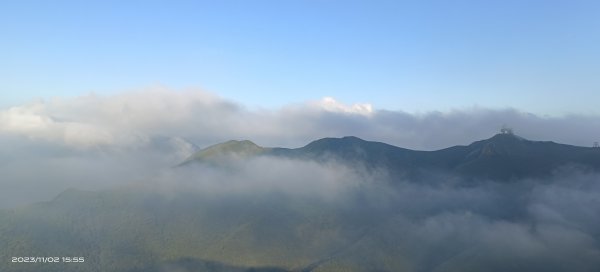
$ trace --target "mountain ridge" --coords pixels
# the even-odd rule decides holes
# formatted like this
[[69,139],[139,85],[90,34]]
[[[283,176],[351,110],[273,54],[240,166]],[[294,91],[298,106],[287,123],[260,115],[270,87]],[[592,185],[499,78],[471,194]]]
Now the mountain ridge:
[[575,166],[596,171],[600,170],[600,149],[563,144],[550,141],[532,141],[510,133],[499,133],[487,139],[476,141],[468,145],[457,145],[437,150],[427,151],[408,149],[381,142],[364,140],[354,136],[346,136],[339,138],[328,137],[315,140],[300,148],[262,147],[248,140],[238,141],[230,141],[210,146],[197,152],[184,161],[180,166],[197,162],[213,164],[227,164],[227,158],[232,157],[244,159],[260,156],[267,156],[322,161],[335,160],[347,163],[360,163],[370,168],[385,168],[395,176],[413,178],[425,172],[441,171],[471,179],[511,180],[519,178],[544,177],[562,167]]

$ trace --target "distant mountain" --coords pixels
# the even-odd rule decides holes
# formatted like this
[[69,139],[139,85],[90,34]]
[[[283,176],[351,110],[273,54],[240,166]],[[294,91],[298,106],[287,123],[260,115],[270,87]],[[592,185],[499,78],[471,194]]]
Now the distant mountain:
[[512,134],[498,134],[489,139],[475,142],[467,146],[458,146],[428,153],[430,157],[441,161],[446,168],[456,173],[472,177],[496,179],[504,180],[508,179],[534,177],[545,177],[550,175],[561,167],[576,167],[588,170],[600,170],[600,148],[582,147],[556,143],[547,141],[531,141]]
[[259,155],[266,154],[271,150],[268,148],[263,148],[248,140],[239,141],[235,140],[231,140],[226,142],[214,145],[198,151],[193,154],[179,165],[184,165],[193,162],[199,162],[215,164],[223,163],[232,158],[247,158]]
[[524,178],[546,177],[562,167],[577,167],[587,170],[600,170],[600,148],[582,147],[543,141],[531,141],[510,133],[502,133],[485,140],[478,141],[466,146],[456,146],[434,151],[421,151],[402,148],[379,142],[366,141],[352,136],[340,138],[325,138],[314,141],[303,147],[294,149],[284,148],[263,148],[250,141],[230,141],[203,149],[194,154],[181,164],[199,163],[226,164],[228,158],[249,158],[255,156],[272,156],[323,161],[332,160],[348,163],[359,163],[369,168],[378,168],[387,169],[394,177],[423,178],[427,173],[438,172],[451,174],[468,179],[488,179],[502,181]]

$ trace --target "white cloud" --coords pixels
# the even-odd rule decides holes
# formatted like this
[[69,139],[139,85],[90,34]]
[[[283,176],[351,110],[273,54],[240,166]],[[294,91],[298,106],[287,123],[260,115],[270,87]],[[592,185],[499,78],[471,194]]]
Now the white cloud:
[[37,103],[19,107],[13,107],[0,113],[0,121],[2,125],[1,128],[5,131],[24,134],[30,134],[37,131],[44,131],[49,129],[54,123],[49,117],[43,115],[44,105],[41,103]]
[[373,108],[371,104],[365,103],[360,103],[349,105],[344,104],[336,100],[332,97],[325,97],[320,100],[314,104],[318,107],[327,111],[339,113],[348,113],[369,116],[373,114]]
[[48,141],[54,143],[58,143],[77,148],[88,148],[100,146],[107,146],[115,144],[115,138],[111,132],[107,128],[93,122],[87,122],[87,120],[67,121],[57,120],[52,114],[52,110],[48,109],[48,105],[42,102],[36,102],[36,103],[24,106],[13,107],[0,113],[0,131],[25,136],[31,139]]
[[541,117],[514,109],[502,109],[498,110],[479,108],[459,109],[446,112],[432,112],[413,114],[400,111],[376,110],[371,104],[344,104],[330,97],[294,105],[288,105],[276,110],[250,110],[239,104],[200,90],[174,91],[163,88],[156,88],[110,96],[88,95],[72,98],[59,98],[13,107],[0,112],[0,133],[16,135],[82,150],[96,149],[127,149],[143,147],[151,143],[153,138],[160,137],[172,138],[179,137],[203,146],[232,139],[249,139],[266,146],[298,147],[318,138],[354,135],[365,139],[384,142],[408,148],[432,150],[459,144],[466,144],[494,135],[503,124],[511,125],[520,136],[535,140],[552,140],[565,143],[588,146],[600,139],[600,118],[596,116]]

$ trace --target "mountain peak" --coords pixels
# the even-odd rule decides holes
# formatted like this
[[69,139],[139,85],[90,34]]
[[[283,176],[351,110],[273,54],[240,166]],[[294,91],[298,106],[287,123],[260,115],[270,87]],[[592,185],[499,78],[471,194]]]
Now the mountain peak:
[[517,135],[513,133],[499,133],[495,135],[487,140],[488,141],[527,141],[526,139]]
[[338,138],[328,137],[316,140],[309,143],[303,148],[310,149],[321,149],[338,148],[344,146],[351,146],[366,142],[368,142],[357,137],[353,136],[343,136],[345,137]]
[[340,139],[344,140],[359,141],[364,141],[364,140],[355,136],[345,136]]
[[248,140],[231,140],[226,142],[210,146],[200,151],[201,152],[232,153],[241,153],[258,151],[264,149],[253,142]]
[[223,143],[216,144],[203,149],[195,153],[186,160],[183,164],[185,164],[195,160],[202,161],[212,161],[221,160],[225,158],[230,158],[234,157],[241,158],[251,157],[252,156],[261,154],[267,150],[267,149],[260,146],[249,140],[230,140]]
[[249,140],[229,140],[229,141],[215,145],[213,146],[252,146],[259,147],[258,145],[253,142]]
[[527,153],[528,148],[527,148],[529,141],[521,137],[516,135],[511,132],[507,133],[503,132],[495,135],[488,139],[475,142],[468,146],[474,148],[469,157],[489,156],[493,155],[508,154],[518,154]]

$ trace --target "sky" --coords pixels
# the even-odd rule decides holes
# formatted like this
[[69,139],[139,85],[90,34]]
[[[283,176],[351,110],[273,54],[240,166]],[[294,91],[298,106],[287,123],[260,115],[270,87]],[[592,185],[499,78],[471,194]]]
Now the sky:
[[0,1],[0,107],[4,108],[55,97],[76,97],[89,94],[114,95],[146,88],[165,87],[177,93],[197,88],[255,109],[278,109],[287,105],[331,97],[348,104],[367,103],[378,109],[419,113],[478,107],[497,109],[512,108],[542,116],[583,115],[598,115],[597,102],[600,97],[600,51],[597,47],[600,41],[600,1],[536,1],[337,1],[333,0],[305,1],[31,1]]

